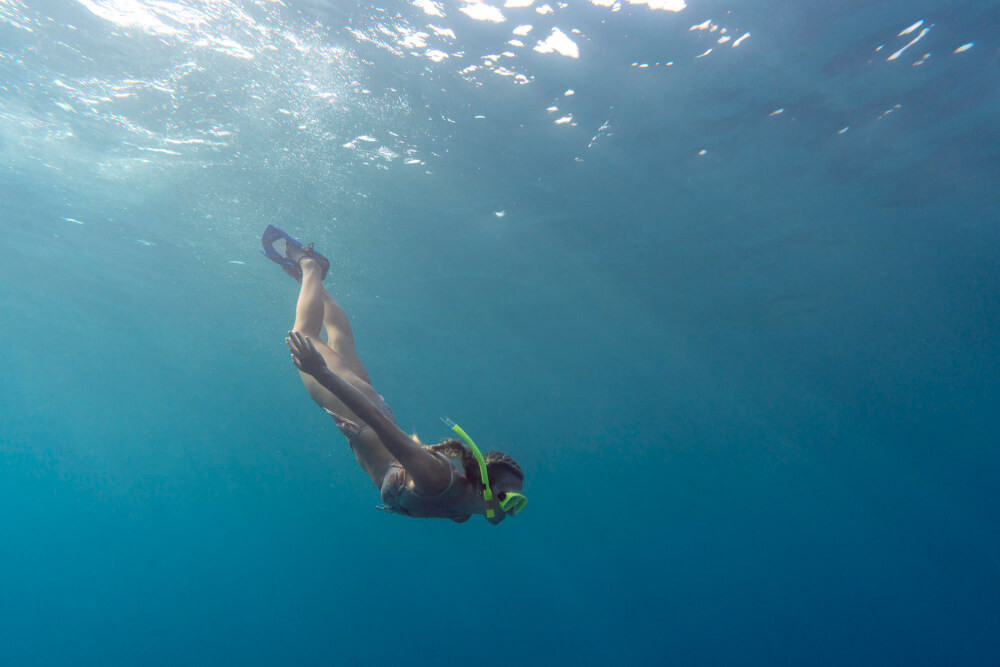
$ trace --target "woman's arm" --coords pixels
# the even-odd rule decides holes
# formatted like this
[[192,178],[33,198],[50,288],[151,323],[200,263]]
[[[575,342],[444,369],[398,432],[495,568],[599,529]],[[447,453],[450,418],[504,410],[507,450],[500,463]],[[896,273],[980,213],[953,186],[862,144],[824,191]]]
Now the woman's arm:
[[286,341],[291,352],[294,363],[301,371],[313,377],[324,387],[339,399],[379,436],[381,442],[406,470],[421,495],[435,495],[444,491],[450,481],[450,470],[443,460],[424,449],[381,412],[363,393],[330,370],[308,336],[295,332],[290,332]]

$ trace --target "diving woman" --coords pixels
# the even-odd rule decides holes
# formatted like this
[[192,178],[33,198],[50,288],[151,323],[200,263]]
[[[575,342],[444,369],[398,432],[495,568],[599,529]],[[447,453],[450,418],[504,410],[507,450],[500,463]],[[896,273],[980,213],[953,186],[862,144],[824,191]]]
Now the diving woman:
[[[347,315],[323,286],[330,262],[310,245],[305,246],[276,227],[268,226],[262,238],[265,255],[301,283],[294,325],[286,341],[305,388],[314,401],[329,414],[348,441],[359,464],[380,491],[385,511],[418,518],[445,518],[464,523],[474,514],[484,515],[492,525],[523,510],[528,500],[522,495],[524,476],[520,467],[510,455],[494,450],[483,455],[470,437],[458,425],[445,420],[459,438],[425,446],[399,428],[385,400],[374,390],[367,372],[355,350],[353,334]],[[326,341],[320,336],[325,329]]]

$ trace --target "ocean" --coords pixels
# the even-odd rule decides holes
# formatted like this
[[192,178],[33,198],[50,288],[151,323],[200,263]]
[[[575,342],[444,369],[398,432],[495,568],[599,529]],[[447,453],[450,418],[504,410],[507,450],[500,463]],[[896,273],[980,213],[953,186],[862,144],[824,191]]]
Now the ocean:
[[[310,0],[0,0],[0,345],[0,665],[958,665],[1000,663],[1000,124],[1000,2],[717,0],[390,0],[376,4]],[[457,420],[483,448],[510,452],[525,470],[526,511],[500,524],[412,519],[376,511],[381,499],[334,425],[305,393],[282,340],[292,324],[298,285],[258,252],[265,226],[277,225],[331,258],[326,286],[350,315],[360,356],[403,429],[433,443],[450,436],[440,417]]]

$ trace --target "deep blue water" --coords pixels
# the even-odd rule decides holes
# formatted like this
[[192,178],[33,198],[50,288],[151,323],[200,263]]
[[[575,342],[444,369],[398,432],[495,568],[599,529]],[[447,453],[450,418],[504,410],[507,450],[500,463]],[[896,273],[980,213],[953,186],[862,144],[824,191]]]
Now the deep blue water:
[[[0,0],[0,345],[0,665],[361,664],[990,665],[1000,661],[1000,356],[1000,87],[1000,2],[698,2],[678,12],[573,2],[498,8],[505,22],[472,19],[458,3],[378,5],[309,1]],[[452,416],[484,446],[511,452],[525,469],[529,509],[501,525],[410,520],[375,511],[379,498],[333,425],[305,394],[281,341],[293,318],[296,284],[255,251],[269,222],[311,241],[334,261],[326,284],[351,315],[360,354],[403,428],[431,441],[448,436],[438,417]],[[578,56],[535,51],[555,27],[578,47]]]

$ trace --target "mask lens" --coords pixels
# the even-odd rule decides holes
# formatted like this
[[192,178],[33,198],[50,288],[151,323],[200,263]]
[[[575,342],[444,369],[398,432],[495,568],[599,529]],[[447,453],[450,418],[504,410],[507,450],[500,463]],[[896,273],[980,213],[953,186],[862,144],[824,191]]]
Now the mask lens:
[[514,492],[506,492],[500,500],[501,509],[506,513],[515,515],[520,513],[523,510],[527,503],[527,499],[524,495]]

